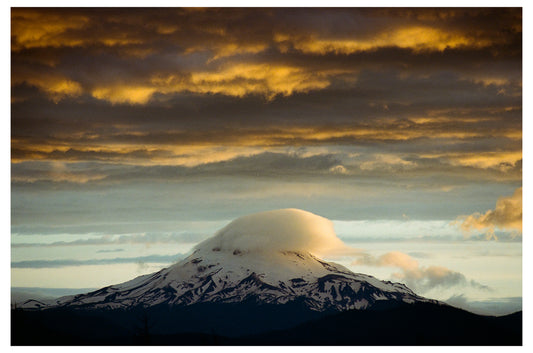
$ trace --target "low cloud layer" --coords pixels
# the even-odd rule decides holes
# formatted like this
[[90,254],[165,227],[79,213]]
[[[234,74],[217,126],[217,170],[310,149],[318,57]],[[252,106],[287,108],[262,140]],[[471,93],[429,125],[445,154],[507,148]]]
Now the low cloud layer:
[[522,310],[522,297],[509,297],[491,298],[483,300],[477,300],[469,298],[463,294],[457,294],[445,300],[446,303],[456,307],[461,308],[474,313],[482,315],[493,315],[497,316],[510,314]]
[[189,155],[174,156],[166,160],[152,161],[148,159],[139,164],[129,162],[129,157],[106,159],[95,161],[67,160],[59,161],[39,160],[20,162],[12,165],[12,184],[29,187],[46,184],[53,184],[55,188],[67,188],[71,186],[102,186],[119,183],[146,182],[177,182],[183,180],[196,180],[200,178],[231,177],[261,177],[269,179],[302,177],[327,180],[343,180],[354,178],[373,180],[377,178],[397,183],[413,177],[425,178],[439,172],[439,175],[432,178],[434,184],[439,184],[442,191],[449,191],[456,187],[469,183],[472,177],[485,181],[496,181],[505,180],[517,182],[521,180],[521,153],[508,169],[500,170],[500,164],[484,168],[474,168],[470,165],[456,164],[447,156],[418,156],[410,152],[402,153],[403,159],[394,154],[380,152],[373,148],[345,147],[345,151],[338,147],[329,146],[320,148],[302,148],[297,152],[281,148],[276,151],[265,152],[260,149],[238,148],[229,149],[213,147],[194,152]]
[[473,280],[468,280],[462,273],[454,271],[442,266],[420,266],[419,262],[407,254],[397,251],[393,251],[377,257],[366,254],[362,256],[351,264],[356,265],[360,265],[384,267],[394,267],[401,270],[401,272],[391,274],[394,278],[407,284],[407,286],[417,291],[425,292],[435,288],[448,288],[456,286],[470,286],[477,289],[484,290],[491,290],[488,286],[483,285]]
[[[158,244],[195,243],[206,238],[206,235],[189,233],[143,233],[144,234],[108,235],[98,236],[87,239],[78,239],[70,241],[60,241],[45,243],[34,243],[26,242],[12,243],[11,248],[39,247],[53,247],[76,246],[112,245],[113,244],[146,244],[144,245]],[[120,249],[116,249],[114,250],[99,250],[103,252],[120,251]]]
[[516,190],[512,196],[499,198],[494,209],[486,211],[484,214],[476,213],[466,216],[459,216],[455,223],[459,225],[465,236],[469,236],[473,231],[484,232],[486,239],[489,240],[494,239],[499,240],[495,233],[496,229],[511,231],[515,236],[522,236],[522,186]]
[[99,265],[124,264],[131,263],[138,264],[155,263],[170,264],[185,257],[185,255],[180,253],[181,254],[167,255],[153,255],[138,257],[122,257],[103,259],[96,259],[78,260],[72,259],[50,260],[32,260],[11,262],[11,268],[52,268],[76,266]]

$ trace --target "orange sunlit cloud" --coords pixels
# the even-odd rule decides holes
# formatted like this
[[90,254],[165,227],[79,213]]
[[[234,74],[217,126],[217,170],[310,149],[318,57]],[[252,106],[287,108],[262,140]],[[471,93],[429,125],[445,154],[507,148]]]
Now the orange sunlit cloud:
[[484,169],[491,168],[496,168],[505,171],[512,168],[516,163],[522,160],[522,151],[510,151],[506,152],[492,152],[452,154],[423,154],[422,157],[427,158],[445,158],[449,160],[452,165],[458,165]]
[[332,52],[338,54],[350,54],[363,51],[374,50],[378,48],[391,47],[407,48],[416,51],[442,51],[447,48],[466,47],[470,47],[479,48],[488,46],[492,43],[487,40],[480,40],[479,38],[469,37],[461,33],[449,31],[428,27],[416,26],[412,27],[398,28],[378,33],[366,38],[330,39],[316,38],[304,39],[292,38],[288,35],[278,34],[274,37],[276,41],[282,43],[290,43],[298,50],[308,53],[324,54]]
[[172,75],[164,77],[157,75],[143,85],[122,84],[105,87],[98,87],[92,90],[91,94],[96,98],[114,103],[146,104],[155,93],[169,94],[188,91],[203,94],[214,94],[219,93],[230,96],[242,97],[249,94],[259,94],[271,99],[279,94],[287,96],[297,92],[307,92],[311,90],[326,88],[330,82],[328,76],[336,75],[340,72],[311,72],[302,68],[287,66],[280,66],[265,64],[238,64],[223,68],[214,72],[193,72],[189,75],[183,77]]
[[29,9],[18,9],[12,9],[12,36],[16,38],[12,45],[12,50],[17,51],[27,48],[43,47],[50,46],[54,47],[67,46],[78,46],[85,42],[83,38],[68,38],[63,34],[72,29],[81,29],[91,20],[87,17],[82,15],[76,15],[66,16],[59,14],[47,13],[43,13],[39,11],[33,11]]
[[108,46],[112,46],[134,44],[138,44],[143,41],[138,38],[130,38],[125,35],[92,37],[77,35],[75,31],[84,29],[89,25],[92,19],[87,16],[76,14],[61,15],[50,12],[41,12],[37,10],[16,8],[12,10],[12,35],[16,40],[12,42],[12,50],[17,51],[34,48],[47,47],[75,47],[95,43],[100,43]]
[[517,232],[516,235],[522,235],[522,186],[516,190],[512,196],[502,197],[497,200],[495,208],[487,211],[483,214],[478,212],[467,216],[459,216],[455,222],[461,229],[467,237],[474,231],[484,231],[487,240],[498,239],[495,233],[495,229],[510,230]]

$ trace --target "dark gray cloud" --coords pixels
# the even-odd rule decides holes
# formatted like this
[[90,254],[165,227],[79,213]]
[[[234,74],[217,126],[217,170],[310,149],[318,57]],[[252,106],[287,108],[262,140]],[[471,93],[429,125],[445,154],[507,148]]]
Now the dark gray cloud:
[[[256,97],[241,98],[186,95],[164,103],[143,106],[115,105],[86,101],[67,101],[59,103],[44,101],[13,103],[12,108],[15,118],[12,122],[13,149],[18,153],[13,157],[23,157],[33,151],[43,153],[42,149],[35,150],[42,143],[63,148],[65,144],[74,150],[91,145],[97,150],[112,143],[131,145],[151,144],[156,149],[153,156],[147,155],[147,151],[133,148],[129,153],[137,153],[139,158],[156,157],[164,145],[229,144],[290,145],[339,143],[359,144],[394,141],[403,134],[402,139],[443,138],[464,144],[489,135],[502,138],[511,133],[521,133],[521,95],[513,96],[498,94],[502,87],[471,83],[453,75],[437,75],[421,78],[400,76],[392,72],[363,72],[353,86],[340,89],[331,87],[327,90],[277,99],[267,102]],[[297,132],[306,127],[323,134],[320,140]],[[338,136],[338,132],[368,130],[367,134],[351,136]],[[64,156],[51,154],[48,158],[68,158],[67,148]],[[412,118],[426,118],[425,123],[415,123]],[[375,135],[388,132],[390,138]],[[90,151],[83,158],[92,159]]]
[[[428,157],[421,157],[411,153],[384,154],[375,148],[351,148],[351,153],[330,146],[326,149],[333,152],[307,155],[296,152],[266,152],[243,156],[239,156],[219,162],[208,162],[192,166],[126,164],[123,160],[116,160],[112,164],[107,161],[29,161],[13,164],[11,170],[12,184],[19,186],[33,184],[35,188],[44,183],[52,183],[57,188],[62,188],[72,182],[81,188],[90,188],[96,185],[106,185],[119,183],[196,180],[202,178],[237,177],[249,178],[253,177],[290,179],[296,177],[305,177],[311,180],[324,179],[366,181],[381,179],[397,184],[416,180],[420,188],[431,182],[441,184],[446,181],[448,186],[469,184],[472,180],[483,181],[506,181],[510,183],[520,182],[522,167],[521,158],[513,164],[514,152],[509,154],[509,162],[494,161],[492,154],[474,153],[470,155],[458,155],[453,152],[440,154],[436,152],[427,151]],[[501,158],[505,159],[507,154],[503,153]],[[431,181],[426,178],[432,176]]]
[[[248,44],[264,43],[271,44],[277,31],[297,38],[316,36],[322,38],[373,38],[379,31],[402,28],[408,25],[430,27],[443,30],[457,30],[465,36],[471,36],[480,41],[487,40],[492,44],[509,45],[521,32],[521,9],[500,9],[445,8],[431,9],[313,8],[274,8],[220,9],[214,8],[194,10],[174,8],[168,9],[65,9],[14,9],[12,13],[14,28],[12,49],[17,52],[34,48],[71,46],[96,49],[104,47],[104,41],[116,40],[116,45],[107,44],[113,49],[148,47],[159,52],[172,49],[180,53],[179,48],[199,47],[204,50],[217,50],[217,44],[234,43],[244,48]],[[25,31],[51,20],[56,20],[58,28],[54,31],[39,33],[30,38],[24,37]]]
[[[496,196],[521,185],[522,161],[522,16],[520,8],[364,9],[260,9],[12,9],[12,84],[11,125],[12,226],[15,232],[39,234],[58,232],[132,233],[139,220],[156,223],[157,231],[171,232],[174,219],[232,219],[244,213],[282,207],[304,208],[334,219],[397,219],[407,211],[416,219],[450,219],[486,208]],[[149,231],[147,223],[140,225],[143,231]],[[456,200],[468,200],[459,206]]]
[[[420,136],[435,138],[438,132],[475,132],[479,135],[500,135],[509,131],[515,133],[521,130],[521,9],[272,9],[206,9],[199,11],[172,9],[15,9],[12,13],[13,28],[12,61],[13,91],[12,118],[13,158],[78,159],[96,160],[117,158],[152,159],[170,153],[162,145],[228,144],[291,145],[335,143],[363,144],[377,140],[375,135],[334,137],[340,131],[370,129],[378,134],[388,131],[411,138],[405,132],[418,131]],[[322,42],[372,39],[378,43],[381,33],[392,33],[395,41],[375,47],[341,53],[320,47]],[[431,39],[427,43],[449,43],[444,48],[421,47],[393,35],[412,28],[422,28]],[[332,135],[317,139],[306,134],[294,134],[294,128],[310,127]],[[232,95],[233,86],[250,88],[250,94]],[[491,118],[487,121],[462,122],[461,116]],[[417,124],[407,120],[415,117],[430,118],[430,124]],[[58,27],[51,31],[40,24],[52,22]],[[135,147],[147,144],[155,145],[149,151]],[[142,104],[132,105],[121,99],[139,100]],[[263,77],[269,67],[281,69],[272,73]],[[288,92],[279,86],[295,84]],[[314,43],[319,47],[306,49],[306,43]],[[443,115],[451,119],[446,122],[437,120]],[[465,138],[454,138],[453,143],[463,142]],[[498,143],[491,150],[506,148]],[[124,152],[124,145],[130,146],[130,151]],[[156,86],[159,79],[164,87]]]

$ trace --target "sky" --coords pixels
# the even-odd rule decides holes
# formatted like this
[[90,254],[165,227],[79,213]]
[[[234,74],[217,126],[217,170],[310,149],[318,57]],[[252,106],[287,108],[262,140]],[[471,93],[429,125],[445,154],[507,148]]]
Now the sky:
[[205,8],[137,9],[115,8],[12,8],[11,13],[11,286],[18,289],[29,287],[54,291],[103,287],[163,268],[186,256],[193,247],[236,218],[251,213],[284,208],[302,209],[332,220],[337,236],[347,245],[361,251],[351,254],[330,254],[324,258],[382,279],[404,282],[419,294],[481,312],[506,313],[522,307],[522,12],[521,8]]

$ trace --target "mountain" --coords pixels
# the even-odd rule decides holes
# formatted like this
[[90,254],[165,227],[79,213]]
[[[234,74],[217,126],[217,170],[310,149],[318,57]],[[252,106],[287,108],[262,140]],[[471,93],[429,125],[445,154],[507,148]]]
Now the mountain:
[[[461,327],[470,323],[477,325],[475,329],[493,333],[501,327],[511,332],[508,339],[495,342],[521,342],[521,316],[504,319],[479,316],[418,295],[402,284],[379,280],[371,276],[353,272],[341,265],[320,259],[316,254],[325,249],[329,251],[347,251],[346,247],[337,237],[329,220],[301,210],[288,209],[261,213],[239,218],[196,247],[192,254],[178,263],[154,273],[84,294],[66,296],[50,301],[29,300],[12,311],[12,345],[96,345],[169,344],[179,345],[226,344],[230,345],[255,344],[311,345],[316,344],[447,344],[480,344],[480,340],[472,336],[446,341],[446,327]],[[431,327],[438,327],[442,331],[436,334],[431,332]]]
[[[53,306],[104,309],[126,308],[139,305],[146,307],[163,304],[174,305],[188,305],[202,303],[237,303],[252,300],[258,303],[271,304],[285,304],[297,299],[302,300],[311,309],[319,311],[330,310],[366,309],[378,301],[389,300],[410,303],[419,301],[428,302],[436,302],[417,295],[403,284],[380,281],[372,276],[354,273],[341,265],[321,260],[309,253],[289,251],[274,253],[247,253],[236,250],[230,253],[214,249],[209,250],[199,249],[181,262],[152,274],[143,276],[121,284],[106,287],[89,293],[59,298],[47,307]],[[39,304],[34,301],[28,301],[23,307],[28,304],[34,307]]]
[[332,243],[341,244],[326,219],[301,210],[288,209],[268,212],[247,216],[231,223],[212,238],[199,245],[190,256],[178,263],[155,273],[138,277],[125,283],[109,286],[89,293],[59,298],[50,304],[34,301],[27,301],[22,308],[55,307],[65,307],[91,309],[112,309],[129,308],[135,306],[150,307],[158,305],[189,305],[203,303],[236,303],[252,301],[259,304],[285,304],[298,300],[308,308],[317,311],[365,309],[381,301],[412,303],[419,302],[437,302],[420,296],[402,284],[379,280],[371,276],[352,272],[344,266],[322,260],[307,251],[317,242],[322,247]]

